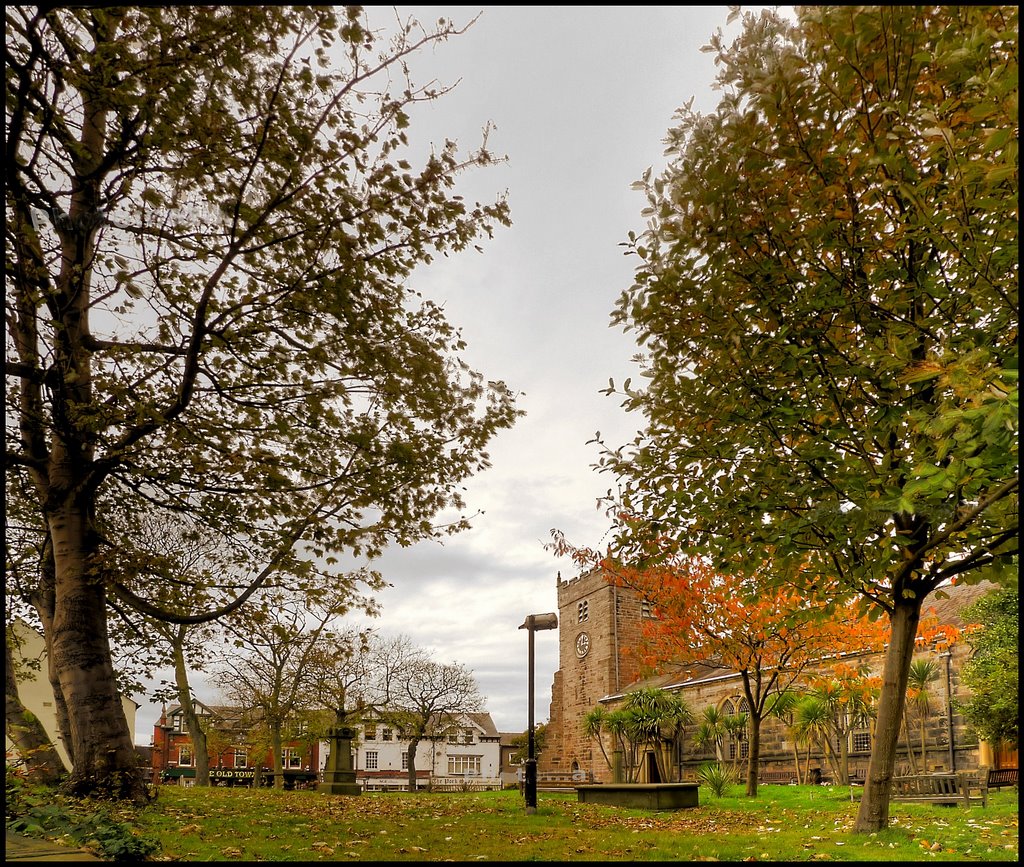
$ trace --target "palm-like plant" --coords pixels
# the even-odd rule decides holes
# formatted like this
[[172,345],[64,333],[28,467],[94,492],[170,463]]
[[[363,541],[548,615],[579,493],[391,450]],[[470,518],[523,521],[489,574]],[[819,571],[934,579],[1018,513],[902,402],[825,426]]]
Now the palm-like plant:
[[733,780],[732,774],[728,767],[717,762],[702,764],[697,772],[697,777],[700,782],[707,786],[716,797],[721,797]]
[[648,747],[653,752],[661,779],[668,780],[673,776],[670,758],[673,749],[678,743],[686,725],[692,721],[692,713],[683,699],[676,694],[659,689],[641,689],[627,695],[623,708],[627,718],[626,733],[639,753]]
[[791,736],[795,770],[798,784],[802,784],[803,780],[801,774],[798,747],[798,739],[794,725],[794,717],[795,709],[803,697],[802,693],[794,689],[787,689],[770,696],[766,705],[766,715],[775,719],[788,727]]
[[748,731],[749,725],[749,715],[746,711],[732,715],[724,716],[723,723],[726,734],[731,740],[734,745],[734,752],[732,756],[732,768],[735,773],[738,768],[741,756],[741,744]]
[[699,725],[693,739],[693,744],[698,750],[713,749],[720,765],[724,760],[723,747],[727,733],[725,726],[725,716],[720,710],[713,706],[707,706],[701,713]]
[[583,728],[587,738],[596,741],[609,770],[613,770],[613,764],[605,748],[603,735],[605,730],[608,713],[603,707],[596,707],[586,714],[583,719]]
[[[918,723],[921,763],[921,772],[927,772],[926,743],[926,722],[931,713],[929,684],[938,676],[938,667],[933,659],[918,659],[912,661],[908,677],[907,694],[908,703],[912,703],[915,709]],[[908,731],[908,751],[910,750],[909,735]]]
[[639,765],[636,750],[628,735],[628,730],[630,721],[628,712],[623,709],[619,709],[606,714],[604,721],[604,728],[611,735],[614,744],[618,747],[618,752],[625,758],[627,782],[634,782],[639,772]]
[[794,727],[799,737],[805,741],[806,745],[804,780],[810,780],[810,759],[812,744],[817,743],[828,758],[832,754],[829,739],[832,728],[832,713],[826,702],[817,695],[807,695],[797,705],[794,710]]

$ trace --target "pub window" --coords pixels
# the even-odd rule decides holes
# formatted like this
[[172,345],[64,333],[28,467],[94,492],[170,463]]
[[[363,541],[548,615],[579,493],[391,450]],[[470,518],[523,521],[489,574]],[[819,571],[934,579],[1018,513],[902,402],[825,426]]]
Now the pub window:
[[182,727],[183,717],[181,714],[175,714],[172,718],[172,722],[173,730],[180,733],[183,729]]
[[376,725],[373,726],[366,726],[364,730],[364,740],[376,740]]
[[248,766],[247,755],[247,751],[245,748],[235,747],[233,753],[233,766],[236,768],[245,768]]
[[371,770],[376,770],[378,767],[378,752],[374,751],[368,751],[366,754],[366,769]]
[[282,765],[284,769],[296,769],[302,767],[302,757],[297,751],[290,748],[285,748],[282,753]]
[[473,737],[473,730],[468,728],[463,730],[463,744],[471,744],[474,742]]
[[481,756],[475,755],[457,755],[448,757],[448,775],[472,775],[479,776],[481,773]]
[[383,741],[391,741],[393,736],[392,729],[387,727],[383,728],[381,733]]
[[181,766],[191,766],[193,763],[193,757],[191,748],[183,746],[179,748],[179,753],[178,764]]
[[649,599],[645,598],[641,600],[641,617],[649,619],[654,618],[654,609],[652,601]]
[[578,603],[578,622],[581,623],[586,621],[589,619],[588,602],[589,601],[585,600]]
[[448,744],[459,744],[459,735],[458,731],[453,730],[448,733]]
[[408,752],[403,751],[401,755],[401,770],[408,770],[409,762]]

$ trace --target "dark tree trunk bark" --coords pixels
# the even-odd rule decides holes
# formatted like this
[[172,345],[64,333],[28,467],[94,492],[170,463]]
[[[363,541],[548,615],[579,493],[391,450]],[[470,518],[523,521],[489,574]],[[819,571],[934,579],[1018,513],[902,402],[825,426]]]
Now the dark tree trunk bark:
[[187,674],[187,667],[184,655],[184,639],[187,627],[181,625],[176,627],[176,632],[172,640],[176,688],[178,700],[181,706],[186,729],[192,742],[195,771],[195,786],[210,786],[207,738],[194,709],[193,699]]
[[282,723],[275,718],[271,724],[271,736],[272,764],[274,776],[274,789],[284,790],[283,746],[282,731],[281,729]]
[[417,783],[415,759],[420,737],[413,737],[410,742],[407,752],[408,758],[408,766],[407,781],[410,792],[417,792]]
[[88,542],[90,527],[86,509],[66,506],[47,516],[53,546],[55,570],[55,605],[49,644],[52,661],[64,701],[69,709],[69,743],[74,762],[68,790],[77,795],[97,795],[140,802],[148,801],[148,793],[135,752],[112,665],[107,626],[105,589],[102,577],[92,572],[92,551]]
[[757,797],[758,791],[758,775],[760,750],[761,718],[754,709],[754,705],[752,703],[749,720],[749,730],[750,736],[746,788],[746,797]]
[[909,672],[920,615],[922,599],[916,597],[912,599],[896,599],[891,621],[891,635],[883,670],[883,680],[876,723],[876,731],[862,798],[854,829],[858,833],[870,833],[885,829],[888,823],[890,794],[900,728],[904,710]]

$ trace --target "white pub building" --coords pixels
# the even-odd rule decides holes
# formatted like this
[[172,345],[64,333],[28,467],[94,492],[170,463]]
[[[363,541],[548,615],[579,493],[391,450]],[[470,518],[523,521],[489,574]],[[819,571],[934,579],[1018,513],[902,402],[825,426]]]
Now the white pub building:
[[[501,788],[500,767],[501,758],[500,737],[489,713],[462,713],[443,726],[433,726],[418,744],[415,759],[417,789],[429,787],[434,790],[488,790]],[[357,728],[358,736],[353,742],[354,762],[356,781],[365,791],[408,790],[408,752],[410,741],[401,731],[384,721],[367,719]]]

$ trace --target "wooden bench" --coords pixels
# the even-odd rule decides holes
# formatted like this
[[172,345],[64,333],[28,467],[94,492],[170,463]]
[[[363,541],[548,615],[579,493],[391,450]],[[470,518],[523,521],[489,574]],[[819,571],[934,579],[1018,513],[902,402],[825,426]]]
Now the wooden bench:
[[795,771],[785,770],[761,770],[758,775],[758,784],[772,784],[797,785],[797,776]]
[[893,777],[890,800],[894,801],[920,803],[931,803],[949,805],[961,805],[968,807],[973,803],[979,803],[983,806],[987,806],[987,794],[988,788],[985,782],[970,778],[964,774],[932,774]]
[[987,774],[987,787],[991,789],[996,789],[1008,786],[1018,787],[1018,768],[1003,768],[997,769],[989,768]]

